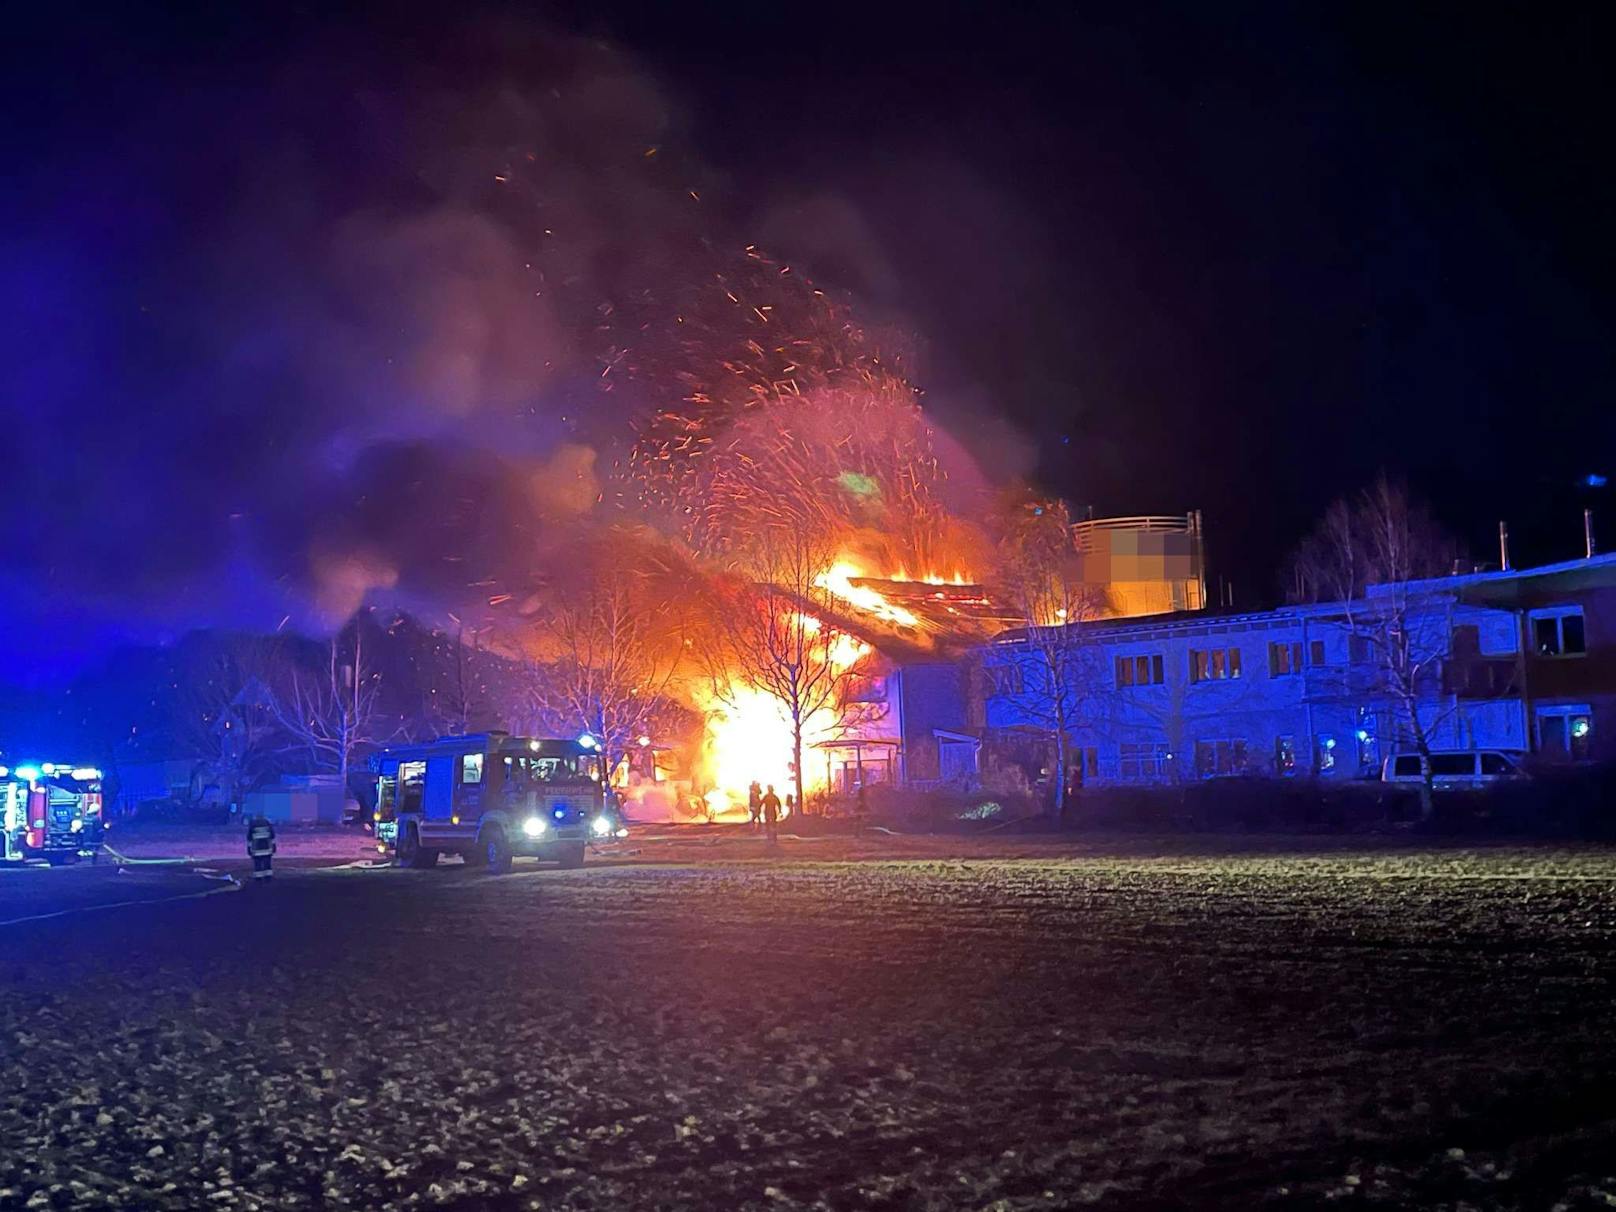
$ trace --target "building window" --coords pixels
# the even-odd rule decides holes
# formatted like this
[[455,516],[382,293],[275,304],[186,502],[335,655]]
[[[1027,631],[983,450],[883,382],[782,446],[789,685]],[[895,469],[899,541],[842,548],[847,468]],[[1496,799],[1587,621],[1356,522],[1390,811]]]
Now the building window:
[[484,755],[480,753],[463,755],[461,761],[461,783],[466,784],[480,784],[483,777]]
[[1314,639],[1309,642],[1309,664],[1313,667],[1323,667],[1326,663],[1326,652],[1324,639]]
[[1536,655],[1550,657],[1572,657],[1585,655],[1586,649],[1584,616],[1580,607],[1566,607],[1532,611],[1529,617],[1533,647]]
[[1190,674],[1192,682],[1201,682],[1213,680],[1238,679],[1241,674],[1241,652],[1238,647],[1203,650],[1190,650]]
[[1071,751],[1069,759],[1069,788],[1081,787],[1084,783],[1099,777],[1097,748],[1078,746]]
[[1288,735],[1283,735],[1276,738],[1275,757],[1275,767],[1277,772],[1281,774],[1294,774],[1296,766],[1295,737]]
[[1302,643],[1297,642],[1272,642],[1269,646],[1269,663],[1271,676],[1283,676],[1302,672]]
[[1584,761],[1591,757],[1592,737],[1592,713],[1587,705],[1539,707],[1536,713],[1539,751],[1548,760]]
[[1336,768],[1336,756],[1337,740],[1333,735],[1322,734],[1317,737],[1317,751],[1316,760],[1319,773],[1326,774],[1333,772]]
[[1003,697],[1018,695],[1023,692],[1023,679],[1021,667],[1016,664],[987,666],[992,696]]
[[849,680],[844,696],[844,702],[851,704],[858,703],[885,703],[887,699],[886,681],[885,677],[854,676]]
[[1360,665],[1369,663],[1373,656],[1373,649],[1369,637],[1359,634],[1352,634],[1349,638],[1349,660],[1351,664]]
[[1246,742],[1242,739],[1197,741],[1194,747],[1196,776],[1203,778],[1232,776],[1244,773],[1247,765]]
[[1119,688],[1138,685],[1159,685],[1164,683],[1164,657],[1160,654],[1153,655],[1119,656],[1115,658],[1116,684]]
[[1167,743],[1163,742],[1148,742],[1144,743],[1123,743],[1120,747],[1119,777],[1123,779],[1158,779],[1166,776],[1170,759]]

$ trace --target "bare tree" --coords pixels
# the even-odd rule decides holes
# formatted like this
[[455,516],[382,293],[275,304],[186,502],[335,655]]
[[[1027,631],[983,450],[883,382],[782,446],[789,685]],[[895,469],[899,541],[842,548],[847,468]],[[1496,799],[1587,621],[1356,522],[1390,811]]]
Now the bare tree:
[[1097,671],[1086,625],[1102,615],[1103,601],[1099,588],[1083,582],[1067,506],[1059,501],[1029,500],[1011,508],[1003,526],[997,587],[1001,600],[1013,609],[1022,623],[1007,673],[1000,676],[999,693],[1049,738],[1055,753],[1055,793],[1050,807],[1058,820],[1066,806],[1071,731],[1084,720]]
[[397,730],[383,734],[379,709],[380,674],[365,665],[363,620],[356,617],[350,626],[336,633],[326,644],[322,667],[312,675],[294,666],[289,672],[284,693],[275,698],[276,718],[297,747],[306,751],[317,766],[337,773],[343,797],[347,795],[349,772],[358,749],[388,740]]
[[685,657],[682,603],[659,600],[646,570],[632,562],[607,559],[590,568],[584,584],[560,590],[536,623],[537,660],[533,663],[530,690],[537,715],[564,728],[587,731],[600,745],[604,769],[610,774],[641,736],[656,732],[672,708],[669,689]]
[[464,625],[457,618],[454,636],[444,638],[449,647],[447,668],[438,660],[439,648],[435,641],[432,656],[432,684],[427,689],[424,714],[430,727],[442,734],[462,736],[468,734],[473,711],[475,670],[471,667],[478,649],[479,633],[474,630],[472,636],[472,649],[468,653]]
[[1412,745],[1422,758],[1421,819],[1429,819],[1434,808],[1430,741],[1448,707],[1439,694],[1443,664],[1451,653],[1452,599],[1418,583],[1450,574],[1461,548],[1424,507],[1411,501],[1405,489],[1382,477],[1356,498],[1335,502],[1292,560],[1294,592],[1299,601],[1339,603],[1355,654],[1354,668],[1367,682],[1362,688],[1387,699],[1393,707],[1401,739]]
[[834,547],[800,530],[778,531],[759,536],[743,561],[745,580],[718,603],[715,613],[723,624],[706,635],[700,654],[718,700],[734,704],[737,686],[759,692],[778,702],[790,727],[795,794],[799,812],[805,810],[803,763],[804,733],[811,724],[833,731],[839,727],[848,703],[847,689],[868,649],[858,639],[834,626],[839,601],[827,587],[835,560]]
[[244,795],[266,783],[287,751],[288,737],[279,722],[278,706],[272,686],[272,663],[263,646],[245,638],[238,645],[214,650],[195,668],[184,670],[177,681],[176,740],[185,751],[199,759],[191,777],[193,797],[201,799],[207,787],[216,787],[226,804],[239,805]]

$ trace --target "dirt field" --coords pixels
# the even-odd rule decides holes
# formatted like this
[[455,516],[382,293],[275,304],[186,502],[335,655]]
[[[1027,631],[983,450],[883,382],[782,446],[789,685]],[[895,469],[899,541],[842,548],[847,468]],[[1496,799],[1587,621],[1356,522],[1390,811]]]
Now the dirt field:
[[1121,843],[789,842],[780,861],[760,861],[756,844],[684,835],[633,840],[610,862],[570,873],[521,866],[514,875],[293,867],[268,887],[238,891],[181,870],[0,873],[0,919],[37,918],[5,928],[0,977],[0,1208],[408,1208],[868,1207],[973,1208],[1311,1206],[1594,1208],[1616,1203],[1616,854],[1606,850],[1299,847],[1297,840],[1133,839]]

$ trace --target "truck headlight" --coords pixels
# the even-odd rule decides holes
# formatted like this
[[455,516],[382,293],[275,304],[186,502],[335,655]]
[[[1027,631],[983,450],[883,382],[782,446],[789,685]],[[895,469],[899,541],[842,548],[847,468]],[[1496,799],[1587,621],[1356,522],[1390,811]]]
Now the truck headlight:
[[613,832],[612,822],[603,814],[594,818],[591,824],[591,832],[598,837],[609,837]]
[[531,838],[541,836],[548,828],[548,822],[541,817],[531,816],[524,820],[522,827],[523,834]]
[[75,833],[83,831],[84,826],[83,819],[75,818],[70,823],[70,831]]

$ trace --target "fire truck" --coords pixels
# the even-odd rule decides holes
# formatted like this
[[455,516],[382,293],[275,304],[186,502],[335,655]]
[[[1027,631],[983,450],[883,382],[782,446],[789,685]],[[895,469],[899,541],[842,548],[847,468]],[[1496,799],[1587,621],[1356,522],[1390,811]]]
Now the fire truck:
[[605,783],[598,743],[587,734],[574,741],[517,737],[501,732],[445,737],[425,744],[387,748],[370,759],[378,780],[375,828],[382,850],[391,850],[402,867],[430,868],[445,854],[460,854],[467,863],[494,872],[508,871],[516,855],[558,862],[565,868],[583,865],[588,840],[626,836],[613,794]]
[[83,857],[94,858],[101,848],[105,831],[101,774],[96,768],[41,762],[0,768],[0,859],[16,861],[42,857],[52,866],[65,865]]

